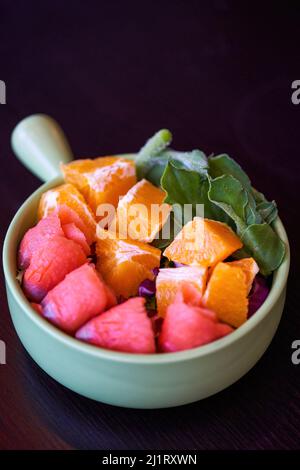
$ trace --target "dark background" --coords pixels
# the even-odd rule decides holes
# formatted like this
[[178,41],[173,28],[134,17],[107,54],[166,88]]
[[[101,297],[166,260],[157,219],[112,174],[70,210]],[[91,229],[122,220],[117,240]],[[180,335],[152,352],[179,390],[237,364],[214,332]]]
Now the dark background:
[[92,156],[137,150],[153,132],[162,127],[169,127],[175,135],[174,145],[179,149],[201,148],[208,153],[225,151],[238,160],[250,175],[256,187],[264,191],[268,198],[275,198],[292,244],[292,263],[286,307],[280,327],[270,348],[253,370],[237,383],[218,395],[197,403],[176,409],[147,411],[116,408],[84,399],[54,382],[33,363],[19,342],[12,326],[6,302],[4,285],[1,279],[0,338],[7,343],[7,366],[0,366],[0,449],[165,449],[295,449],[300,447],[300,368],[291,363],[291,341],[300,338],[299,291],[299,230],[298,195],[300,180],[299,135],[300,107],[291,103],[291,82],[300,78],[299,41],[300,11],[292,3],[284,2],[277,8],[274,2],[247,3],[223,0],[207,1],[156,1],[63,2],[0,1],[0,78],[7,84],[7,104],[0,107],[0,228],[2,241],[11,218],[24,200],[41,183],[14,158],[10,146],[10,133],[20,119],[32,113],[43,112],[54,116],[64,129],[77,156]]

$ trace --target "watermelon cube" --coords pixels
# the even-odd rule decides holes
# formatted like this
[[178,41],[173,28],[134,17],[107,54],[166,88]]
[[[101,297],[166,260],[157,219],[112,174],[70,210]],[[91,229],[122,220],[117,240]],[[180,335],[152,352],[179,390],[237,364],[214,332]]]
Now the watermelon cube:
[[147,354],[155,352],[155,343],[151,320],[147,315],[145,307],[145,299],[141,297],[134,297],[114,307],[91,320],[76,332],[77,339],[108,349],[132,353],[140,353]]
[[49,291],[65,278],[67,274],[86,262],[86,256],[79,244],[62,236],[57,236],[53,238],[47,239],[32,253],[29,267],[25,271],[23,279],[23,289],[25,294],[31,301],[39,303]]
[[60,220],[58,216],[53,214],[39,221],[37,225],[27,231],[22,240],[20,244],[18,255],[18,265],[20,269],[25,269],[29,266],[31,259],[33,253],[40,248],[41,245],[47,240],[56,236],[63,236],[64,234],[61,225]]
[[62,225],[73,223],[84,233],[88,244],[92,244],[95,240],[95,232],[96,228],[94,230],[89,227],[75,210],[65,204],[62,204],[57,206],[57,207],[53,213],[57,214],[60,219]]
[[87,256],[91,255],[91,251],[86,239],[86,237],[82,231],[73,223],[70,223],[62,225],[62,229],[66,238],[70,239],[74,241],[80,245]]
[[70,273],[46,295],[42,302],[43,314],[47,319],[68,333],[73,333],[86,322],[106,309],[116,304],[116,299],[113,293],[105,284],[95,269],[95,265],[86,263]]
[[202,307],[199,303],[195,306],[195,298],[197,298],[198,292],[193,285],[183,284],[181,290],[177,294],[172,304],[168,306],[158,341],[160,352],[173,352],[185,350],[197,347],[214,341],[234,331],[230,326],[219,322],[215,313]]

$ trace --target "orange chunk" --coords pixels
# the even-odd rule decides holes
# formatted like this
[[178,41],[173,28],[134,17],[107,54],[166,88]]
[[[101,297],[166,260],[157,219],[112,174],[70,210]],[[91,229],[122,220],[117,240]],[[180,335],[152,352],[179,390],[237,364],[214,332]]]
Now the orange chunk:
[[232,266],[231,263],[225,263],[221,262],[216,265],[209,280],[203,299],[204,306],[217,314],[219,320],[229,324],[237,328],[247,320],[248,305],[248,301],[247,297],[248,293],[248,288],[247,279],[243,269],[237,266]]
[[154,279],[154,275],[152,270],[160,265],[161,250],[141,242],[121,239],[114,236],[110,237],[108,231],[106,239],[102,236],[98,239],[96,244],[97,264],[97,269],[102,275],[105,281],[113,290],[117,296],[121,296],[127,298],[137,294],[140,283],[145,279]]
[[[109,156],[107,157],[101,157],[94,159],[88,159],[76,160],[70,163],[61,165],[61,169],[63,173],[65,181],[74,185],[82,193],[95,215],[97,215],[97,209],[100,204],[111,204],[116,208],[119,201],[119,197],[125,195],[130,188],[136,183],[136,177],[134,161],[119,157]],[[98,218],[99,221],[105,214],[100,212]]]
[[119,233],[124,237],[149,243],[153,241],[156,235],[160,230],[168,218],[171,208],[169,204],[163,202],[166,196],[165,192],[148,181],[143,178],[129,190],[124,197],[120,199],[117,210],[118,226]]
[[38,210],[38,218],[41,219],[54,212],[59,216],[62,224],[74,223],[85,235],[89,245],[95,240],[96,226],[96,222],[93,214],[86,203],[81,193],[76,188],[76,187],[70,184],[64,184],[47,191],[41,197]]
[[173,303],[177,293],[180,289],[183,283],[187,283],[194,286],[196,288],[200,298],[203,294],[206,286],[207,269],[202,267],[190,267],[185,267],[160,269],[159,273],[156,280],[156,291],[157,309],[160,316],[164,317],[168,306]]
[[259,271],[259,267],[255,261],[252,257],[250,257],[227,263],[233,266],[237,266],[243,269],[244,272],[246,276],[246,280],[248,292],[248,295],[251,289],[253,281],[256,275]]
[[212,266],[225,259],[235,251],[242,247],[242,243],[238,237],[229,226],[223,223],[216,221],[199,217],[194,217],[194,219],[186,224],[173,241],[166,249],[163,254],[170,260],[192,266],[200,266],[207,267]]

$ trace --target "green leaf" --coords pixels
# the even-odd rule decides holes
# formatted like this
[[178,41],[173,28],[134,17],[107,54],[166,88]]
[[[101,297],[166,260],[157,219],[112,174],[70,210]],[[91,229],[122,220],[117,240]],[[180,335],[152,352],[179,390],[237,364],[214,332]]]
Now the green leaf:
[[167,193],[165,201],[171,204],[178,203],[182,205],[191,203],[196,204],[202,191],[202,185],[205,180],[197,171],[188,171],[182,168],[178,168],[176,162],[170,160],[167,164],[161,180],[161,186]]
[[158,154],[168,147],[172,139],[172,135],[170,131],[166,129],[162,129],[152,136],[141,149],[137,155],[135,160],[138,179],[146,177],[147,172],[152,168],[153,164],[152,159]]
[[174,218],[174,214],[175,213],[171,212],[167,221],[164,227],[168,224],[168,226],[170,229],[169,237],[168,235],[167,237],[164,231],[164,228],[160,230],[151,244],[155,247],[161,249],[159,250],[163,250],[172,242],[175,237],[175,233],[176,235],[179,229],[180,231],[179,225],[177,230],[177,223]]
[[149,181],[156,186],[159,187],[160,185],[161,178],[165,168],[167,162],[160,159],[157,159],[157,163],[150,169],[149,170],[145,176],[148,181]]
[[224,175],[228,175],[232,176],[239,181],[246,190],[251,191],[251,182],[248,176],[237,162],[230,157],[226,154],[222,154],[217,156],[209,158],[208,163],[209,161],[209,173],[212,178],[215,178]]
[[162,153],[161,156],[166,158],[167,161],[172,161],[175,167],[179,169],[183,169],[191,171],[196,171],[203,175],[207,175],[208,165],[208,161],[206,156],[203,151],[197,150],[193,150],[189,152],[180,152],[169,149]]
[[266,276],[279,267],[285,255],[285,245],[284,243],[267,223],[249,225],[243,233],[241,238],[246,247],[247,251],[251,254],[258,264],[262,273]]
[[166,247],[167,248],[174,238],[174,237],[169,236],[171,237],[168,239],[162,239],[160,238],[154,239],[151,245],[157,248],[158,248],[163,251]]
[[256,204],[267,201],[264,195],[264,194],[258,191],[253,187],[251,187],[251,191],[255,200]]
[[245,258],[251,257],[251,255],[244,246],[243,247],[235,251],[231,256],[234,260],[239,260]]
[[[177,204],[181,206],[188,204],[192,204],[192,217],[196,214],[197,204],[204,204],[204,217],[216,220],[228,221],[228,218],[224,212],[208,199],[208,195],[209,183],[207,177],[203,174],[193,171],[189,171],[178,167],[178,161],[169,161],[161,179],[161,185],[167,194],[165,201],[172,205]],[[186,223],[189,220],[185,220]]]
[[194,171],[207,175],[207,161],[206,157],[204,153],[198,150],[194,150],[190,152],[180,152],[168,149],[153,157],[151,161],[151,166],[149,162],[147,172],[145,176],[147,179],[157,186],[161,185],[160,184],[161,178],[168,163],[168,162],[172,161],[177,168],[185,169],[190,171]]
[[[255,201],[254,197],[242,185],[237,179],[229,175],[224,175],[210,181],[210,185],[209,198],[225,210],[228,215],[235,221],[237,232],[244,244],[243,253],[248,253],[255,259],[264,275],[268,275],[278,267],[282,261],[285,251],[285,246],[278,236],[273,230],[268,223],[250,223],[249,213],[254,221],[260,218],[256,215],[260,212],[254,206],[253,201]],[[250,214],[250,210],[253,210],[252,214]]]
[[209,158],[208,160],[209,164],[209,173],[212,178],[216,178],[225,175],[231,176],[238,180],[248,195],[248,200],[246,205],[244,209],[245,211],[245,220],[248,224],[261,223],[262,219],[260,213],[256,209],[256,202],[252,192],[251,182],[248,176],[241,167],[241,166],[226,154],[223,154],[218,156]]
[[275,201],[267,201],[259,204],[258,204],[256,208],[259,213],[261,217],[266,223],[270,224],[277,218],[278,214],[277,206]]
[[175,162],[177,167],[186,169],[192,171],[196,171],[202,174],[207,174],[208,165],[207,158],[205,154],[199,150],[194,150],[190,152],[179,152],[167,148],[171,142],[172,136],[168,130],[164,129],[159,131],[151,138],[147,142],[137,155],[135,160],[138,179],[146,178],[158,187],[159,187],[161,178],[167,164],[171,160]]
[[209,200],[220,207],[235,223],[238,234],[241,234],[246,228],[246,220],[245,209],[248,203],[248,196],[247,192],[243,187],[239,180],[230,175],[224,175],[210,180],[210,188],[208,194]]
[[246,221],[248,225],[261,223],[263,220],[260,213],[257,209],[254,197],[251,193],[247,191],[248,199],[247,206],[246,204],[245,211],[245,215]]
[[254,188],[252,186],[252,193],[254,198],[256,202],[256,209],[257,211],[260,215],[263,221],[264,221],[269,224],[270,224],[277,218],[278,214],[277,206],[275,201],[269,201],[265,198],[264,194],[258,191]]

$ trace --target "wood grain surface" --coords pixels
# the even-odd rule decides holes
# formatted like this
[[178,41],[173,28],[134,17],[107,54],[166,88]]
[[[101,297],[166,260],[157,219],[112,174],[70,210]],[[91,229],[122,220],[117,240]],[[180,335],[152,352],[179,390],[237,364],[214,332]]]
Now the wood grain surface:
[[174,409],[147,411],[122,409],[101,404],[81,397],[59,385],[34,364],[21,345],[12,326],[6,301],[4,281],[1,271],[1,290],[0,337],[7,346],[7,364],[0,366],[0,449],[297,449],[300,444],[300,367],[291,363],[291,341],[300,338],[299,237],[300,107],[291,103],[291,82],[300,78],[299,47],[299,8],[283,3],[280,9],[269,3],[218,1],[107,2],[9,1],[0,1],[0,77],[7,85],[7,105],[0,105],[0,228],[2,242],[12,217],[20,205],[41,184],[13,156],[10,146],[10,133],[20,119],[32,113],[43,112],[55,117],[65,130],[77,157],[136,151],[157,128],[168,127],[175,133],[174,146],[180,149],[200,148],[209,153],[227,152],[243,165],[257,187],[276,200],[292,244],[292,263],[286,306],[280,327],[269,349],[253,370],[233,386],[215,396],[198,403]]

